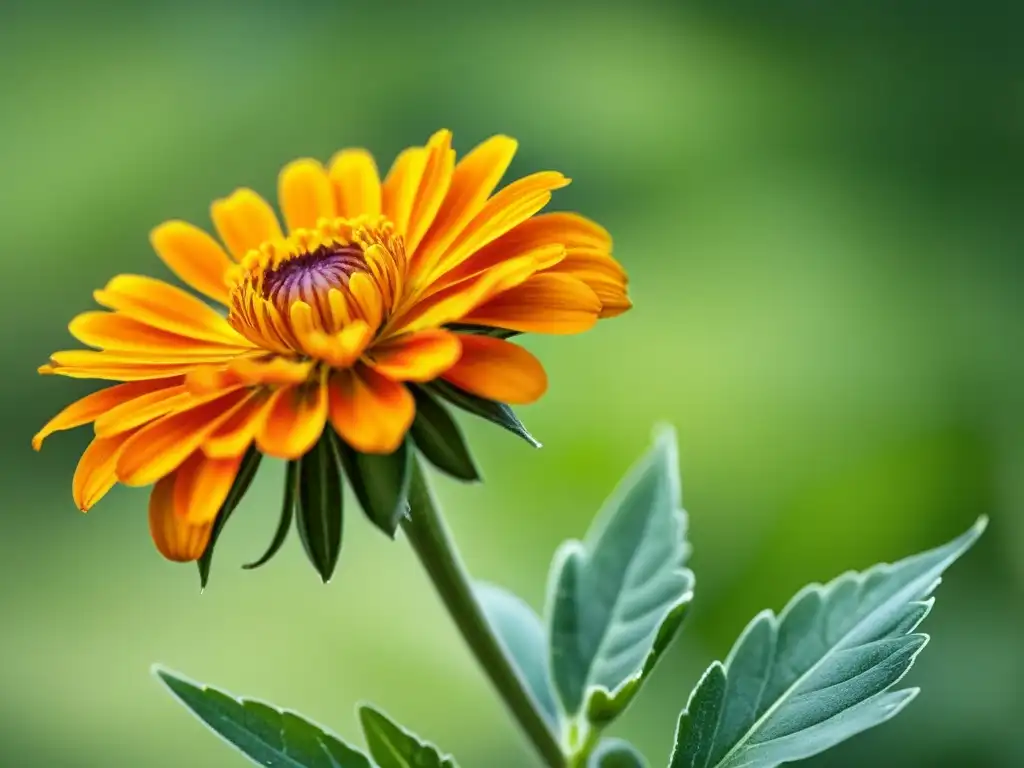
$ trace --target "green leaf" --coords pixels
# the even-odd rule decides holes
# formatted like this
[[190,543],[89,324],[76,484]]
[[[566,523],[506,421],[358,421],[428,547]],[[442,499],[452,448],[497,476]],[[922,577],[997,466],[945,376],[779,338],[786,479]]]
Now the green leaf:
[[159,667],[154,667],[154,672],[179,701],[215,733],[258,765],[279,768],[375,768],[369,759],[325,729],[293,712],[279,710],[267,704],[247,699],[237,699],[219,690],[197,684]]
[[286,539],[293,520],[299,481],[299,461],[289,461],[287,465],[283,506],[278,526],[271,542],[265,553],[256,561],[243,565],[243,569],[255,569],[267,563],[280,549]]
[[299,460],[299,498],[297,526],[301,541],[309,559],[320,575],[324,583],[328,582],[336,566],[342,543],[343,515],[343,495],[340,462],[333,443],[332,430],[328,427],[313,448]]
[[508,405],[478,397],[438,378],[428,384],[422,385],[424,389],[446,400],[456,406],[472,414],[485,419],[519,436],[535,447],[541,447],[540,443],[532,436]]
[[397,450],[390,454],[364,454],[355,451],[335,435],[332,440],[361,507],[371,522],[393,540],[401,520],[409,513],[408,492],[414,455],[408,440],[404,440]]
[[436,467],[451,476],[464,481],[478,481],[480,476],[460,430],[446,408],[422,388],[413,386],[413,393],[416,403],[416,416],[410,431],[412,438],[420,452]]
[[206,548],[197,563],[201,581],[201,589],[205,589],[208,582],[215,544],[225,524],[248,490],[257,472],[263,456],[254,446],[250,446],[243,458],[233,483],[224,502],[219,510]]
[[383,713],[365,705],[359,708],[359,716],[363,729],[369,752],[379,768],[458,768],[452,756],[442,755],[435,746],[419,738],[396,724]]
[[890,565],[880,564],[863,573],[846,572],[825,586],[813,584],[800,591],[777,617],[769,611],[759,614],[745,629],[723,665],[716,661],[700,680],[680,718],[670,768],[766,768],[810,757],[894,716],[915,697],[917,689],[888,690],[904,676],[927,641],[927,635],[913,633],[935,602],[931,596],[946,568],[970,548],[986,527],[982,517],[970,530],[948,544]]
[[545,718],[555,731],[558,726],[558,712],[551,685],[546,631],[539,617],[526,603],[513,593],[491,584],[479,582],[474,585],[475,594],[490,625],[513,661],[516,668]]
[[551,667],[554,684],[566,713],[572,718],[584,711],[595,725],[605,726],[626,708],[675,636],[693,595],[694,578],[692,572],[682,566],[690,548],[685,540],[686,517],[682,509],[675,436],[667,428],[658,434],[654,446],[626,476],[604,507],[583,542],[567,541],[556,556],[549,591],[551,639]]
[[601,741],[588,759],[587,768],[647,768],[648,764],[646,760],[638,750],[626,741],[619,739],[606,739]]

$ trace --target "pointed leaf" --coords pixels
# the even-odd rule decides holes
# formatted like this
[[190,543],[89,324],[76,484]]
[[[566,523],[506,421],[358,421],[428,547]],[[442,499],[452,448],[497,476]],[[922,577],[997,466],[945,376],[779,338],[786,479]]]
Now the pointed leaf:
[[447,326],[448,329],[454,332],[490,336],[502,339],[508,339],[519,335],[523,332],[488,326],[454,323]]
[[540,443],[531,435],[509,406],[505,404],[480,398],[449,383],[439,379],[422,386],[428,391],[442,398],[456,406],[472,414],[485,419],[519,436],[535,447],[541,447]]
[[333,443],[345,469],[346,474],[364,512],[371,522],[393,540],[400,521],[409,513],[408,493],[414,454],[408,440],[404,440],[397,450],[390,454],[364,454],[355,451],[338,438],[334,438]]
[[278,526],[271,542],[265,553],[256,561],[243,565],[243,569],[254,569],[262,566],[275,556],[285,541],[292,524],[298,494],[299,472],[299,461],[289,461],[287,465],[283,506]]
[[826,585],[810,585],[796,595],[777,618],[771,611],[758,615],[744,631],[723,665],[715,661],[699,682],[679,720],[671,768],[767,768],[810,757],[894,716],[918,693],[915,689],[888,691],[905,674],[928,639],[926,634],[911,634],[931,609],[933,593],[944,570],[967,550],[985,529],[983,517],[970,530],[946,545],[892,564],[878,565],[862,573],[847,572]]
[[194,683],[169,671],[155,666],[154,672],[179,701],[215,733],[258,765],[279,768],[375,768],[367,757],[342,741],[329,731],[293,712],[279,710],[270,705],[250,699],[237,699],[219,690]]
[[648,768],[648,762],[638,750],[626,741],[619,739],[606,739],[601,741],[588,759],[587,768]]
[[452,756],[444,755],[433,745],[397,725],[380,711],[364,705],[359,708],[359,717],[362,724],[368,750],[379,768],[458,768]]
[[478,581],[473,588],[489,623],[508,653],[539,708],[553,730],[557,730],[558,712],[550,681],[547,635],[540,618],[522,599],[510,592],[494,585]]
[[310,451],[299,460],[299,497],[297,527],[303,546],[310,561],[318,571],[324,583],[328,582],[336,566],[342,543],[343,517],[343,497],[340,461],[335,450],[332,437],[333,432],[328,428]]
[[454,420],[443,405],[421,387],[414,387],[412,391],[416,402],[416,416],[410,431],[411,436],[420,452],[436,467],[453,477],[465,481],[479,481],[480,476],[462,434]]
[[197,563],[201,581],[201,588],[205,588],[208,582],[213,553],[216,542],[225,524],[248,490],[257,473],[263,455],[254,447],[250,446],[243,458],[232,486],[216,517],[209,541],[206,548]]
[[556,555],[549,591],[549,609],[551,632],[551,665],[555,687],[566,713],[572,718],[583,711],[595,718],[595,724],[604,726],[625,709],[676,634],[693,592],[694,574],[682,565],[690,549],[685,540],[686,518],[682,509],[675,437],[670,429],[659,432],[655,445],[619,485],[592,526],[584,542],[567,542]]

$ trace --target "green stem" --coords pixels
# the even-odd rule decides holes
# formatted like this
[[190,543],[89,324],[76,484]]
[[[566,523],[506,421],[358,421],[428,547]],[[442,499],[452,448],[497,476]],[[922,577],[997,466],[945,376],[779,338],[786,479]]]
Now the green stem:
[[402,525],[407,537],[453,620],[472,652],[512,714],[549,768],[565,768],[566,761],[556,737],[542,716],[538,707],[490,626],[473,592],[470,578],[460,558],[418,462],[414,460],[408,498],[411,512]]

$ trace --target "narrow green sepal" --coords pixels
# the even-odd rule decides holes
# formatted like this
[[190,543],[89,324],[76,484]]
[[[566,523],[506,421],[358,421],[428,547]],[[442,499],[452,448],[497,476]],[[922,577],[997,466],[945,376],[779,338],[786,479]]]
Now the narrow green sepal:
[[270,561],[280,549],[286,539],[292,524],[298,492],[299,474],[299,462],[292,460],[287,464],[283,506],[279,523],[269,547],[258,560],[242,565],[243,569],[254,569],[260,567]]
[[481,480],[480,474],[473,460],[460,429],[446,408],[423,388],[413,386],[412,390],[416,403],[416,416],[410,430],[410,434],[419,452],[434,466],[454,478],[469,482]]
[[408,495],[414,451],[408,438],[391,454],[366,454],[355,451],[336,436],[332,439],[351,486],[367,518],[392,540],[400,523],[409,512]]
[[329,581],[336,567],[342,543],[343,519],[343,489],[340,459],[334,444],[333,430],[328,426],[313,448],[299,460],[298,513],[296,520],[299,535],[308,558],[316,569],[324,583]]
[[467,334],[488,336],[501,339],[508,339],[519,335],[523,332],[502,328],[469,324],[453,323],[446,327],[453,332]]
[[440,379],[438,379],[422,386],[430,392],[446,400],[456,406],[472,414],[487,420],[521,437],[534,447],[541,447],[540,443],[533,437],[508,405],[478,397]]
[[237,474],[225,500],[217,514],[208,544],[202,555],[197,562],[201,583],[201,589],[205,589],[208,582],[215,544],[226,522],[248,490],[257,472],[263,456],[254,446],[250,446],[242,460]]

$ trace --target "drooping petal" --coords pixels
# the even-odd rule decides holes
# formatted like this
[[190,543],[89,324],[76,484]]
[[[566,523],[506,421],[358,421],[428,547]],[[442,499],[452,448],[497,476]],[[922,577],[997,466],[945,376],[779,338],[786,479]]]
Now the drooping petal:
[[338,153],[332,158],[329,168],[329,174],[334,186],[337,214],[343,217],[352,219],[362,215],[378,216],[381,212],[382,188],[376,164],[371,154],[363,149],[347,149]]
[[117,406],[149,393],[176,386],[182,382],[180,377],[133,382],[107,387],[78,400],[65,408],[48,422],[32,439],[32,445],[35,450],[39,450],[45,438],[55,432],[71,429],[91,422]]
[[259,450],[268,455],[285,459],[296,459],[308,452],[320,437],[326,422],[328,409],[327,384],[325,378],[320,381],[309,385],[281,388],[271,396],[271,402],[267,407],[266,416],[256,439]]
[[94,427],[96,434],[102,438],[134,429],[177,409],[193,400],[194,397],[183,384],[166,388],[140,396],[110,409],[95,419]]
[[178,364],[165,364],[155,365],[141,364],[69,366],[51,364],[40,366],[38,373],[46,375],[59,375],[71,378],[84,379],[94,379],[123,382],[138,382],[163,379],[171,377],[181,377],[194,369],[195,363],[190,362]]
[[240,336],[236,344],[230,345],[219,342],[204,341],[164,331],[120,313],[100,311],[91,311],[77,315],[69,325],[69,331],[77,339],[87,345],[115,352],[130,352],[173,355],[177,357],[239,354],[252,349],[252,345]]
[[372,365],[375,370],[396,381],[412,381],[423,382],[432,380],[452,366],[458,359],[461,353],[461,343],[458,335],[441,329],[430,329],[397,337],[374,347],[371,354],[373,359]]
[[531,403],[541,397],[547,388],[547,377],[542,365],[533,355],[523,348],[504,340],[486,336],[462,335],[463,351],[459,361],[443,375],[443,379],[477,396],[504,403],[519,404]]
[[252,443],[264,422],[270,399],[264,391],[254,389],[246,399],[239,403],[212,433],[201,444],[202,451],[212,458],[226,458],[242,455]]
[[250,250],[258,247],[261,243],[282,238],[282,231],[272,208],[263,198],[251,189],[242,188],[235,191],[227,198],[215,201],[211,207],[211,216],[220,237],[231,254],[239,260]]
[[311,229],[315,228],[320,218],[332,218],[336,216],[336,208],[332,184],[327,172],[319,162],[311,159],[302,159],[293,162],[284,167],[279,176],[279,201],[286,225],[292,233],[298,228]]
[[475,148],[459,161],[454,170],[448,192],[428,233],[421,243],[413,259],[414,267],[417,271],[426,271],[435,265],[445,250],[479,211],[506,171],[517,149],[517,141],[506,136],[498,135],[487,140]]
[[405,237],[405,248],[408,255],[414,254],[419,244],[431,225],[449,189],[452,179],[455,163],[455,154],[451,147],[451,131],[443,130],[434,134],[428,142],[426,164],[415,196]]
[[212,521],[197,525],[190,523],[186,517],[176,513],[174,488],[176,483],[175,472],[162,478],[155,485],[150,495],[149,510],[149,523],[151,536],[159,552],[169,560],[177,562],[187,562],[199,559],[205,550],[210,538],[213,525]]
[[95,300],[102,305],[120,312],[133,319],[158,329],[190,338],[233,346],[252,346],[231,327],[223,317],[198,298],[176,287],[157,279],[135,275],[118,275],[109,282],[105,288],[94,292]]
[[382,189],[382,211],[394,224],[396,235],[405,236],[416,195],[427,161],[427,150],[423,147],[412,147],[405,150],[398,155],[385,179]]
[[208,400],[197,406],[166,415],[135,432],[126,445],[118,461],[117,469],[118,479],[126,485],[147,485],[172,472],[211,434],[216,430],[236,405],[249,394],[243,390],[235,390],[212,400]]
[[175,473],[174,495],[173,506],[176,515],[193,525],[201,525],[213,522],[220,508],[226,499],[237,474],[243,455],[225,458],[210,458],[201,451],[196,451],[187,458]]
[[151,243],[157,254],[178,277],[192,288],[222,304],[228,304],[229,291],[225,280],[226,274],[232,266],[232,262],[219,244],[208,233],[184,221],[174,220],[163,223],[150,233]]
[[81,456],[72,481],[72,491],[75,502],[79,509],[86,512],[100,500],[116,483],[116,466],[118,458],[131,433],[126,433],[107,438],[99,437],[94,438]]
[[588,330],[596,324],[602,305],[594,291],[583,282],[568,275],[540,272],[522,284],[496,296],[463,317],[463,322],[525,332],[556,334],[573,334]]
[[329,417],[332,425],[346,442],[354,449],[366,453],[390,453],[397,449],[413,420],[415,413],[415,405],[412,395],[405,386],[367,368],[336,371],[329,382]]

